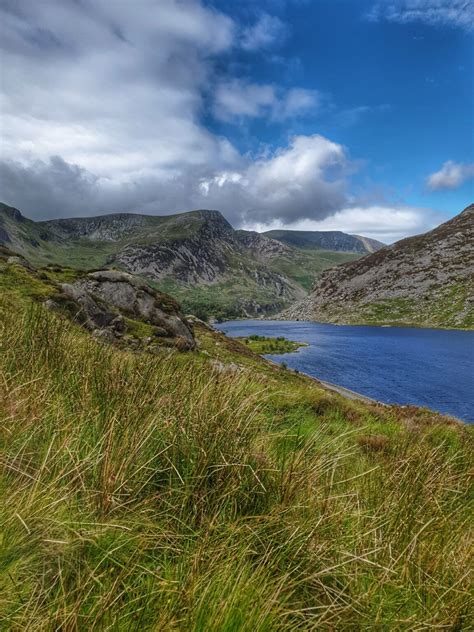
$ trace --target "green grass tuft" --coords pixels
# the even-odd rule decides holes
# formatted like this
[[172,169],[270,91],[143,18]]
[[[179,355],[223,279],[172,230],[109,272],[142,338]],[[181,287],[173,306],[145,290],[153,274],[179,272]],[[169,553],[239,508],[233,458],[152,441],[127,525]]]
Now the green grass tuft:
[[[0,625],[2,630],[244,631],[343,630],[466,630],[472,628],[473,608],[469,570],[472,566],[472,433],[467,428],[426,411],[371,406],[327,393],[309,379],[272,367],[240,344],[199,326],[200,353],[135,354],[99,343],[74,324],[8,292],[0,300]],[[211,356],[241,366],[238,372],[219,372],[212,367]]]

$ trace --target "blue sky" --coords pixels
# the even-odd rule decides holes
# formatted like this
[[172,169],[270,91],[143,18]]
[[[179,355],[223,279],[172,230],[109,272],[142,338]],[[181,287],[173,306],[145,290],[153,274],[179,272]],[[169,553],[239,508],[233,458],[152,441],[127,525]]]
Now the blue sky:
[[[304,2],[266,2],[266,8],[281,21],[282,31],[272,44],[255,55],[254,51],[239,51],[226,61],[236,74],[247,80],[315,90],[321,95],[321,105],[302,116],[277,124],[261,118],[241,121],[241,126],[212,124],[215,130],[229,137],[243,151],[253,150],[261,142],[285,146],[288,135],[319,133],[347,147],[352,157],[365,163],[355,179],[360,188],[383,187],[387,195],[417,206],[430,206],[451,216],[474,200],[472,180],[467,180],[460,187],[432,192],[425,184],[427,175],[437,171],[444,162],[472,163],[474,159],[474,126],[473,38],[471,30],[449,22],[432,23],[419,20],[407,23],[369,19],[374,2],[362,0],[317,0]],[[234,11],[237,4],[240,20],[251,25],[259,14],[254,2],[223,0],[212,4],[225,11]]]
[[390,241],[428,229],[457,213],[474,200],[473,97],[473,50],[474,4],[472,0],[191,0],[47,0],[33,4],[27,0],[3,0],[0,4],[2,78],[2,160],[0,171],[2,198],[35,219],[125,211],[164,214],[199,208],[218,208],[234,225],[262,230],[273,227],[346,230]]

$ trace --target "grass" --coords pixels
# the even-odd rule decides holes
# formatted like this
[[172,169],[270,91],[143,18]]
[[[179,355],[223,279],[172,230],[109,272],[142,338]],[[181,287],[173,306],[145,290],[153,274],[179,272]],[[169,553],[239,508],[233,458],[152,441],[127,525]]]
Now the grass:
[[[227,252],[224,263],[227,271],[225,276],[222,272],[214,283],[196,282],[191,272],[187,282],[181,279],[183,270],[176,270],[152,281],[146,278],[156,289],[169,293],[178,299],[187,313],[192,313],[204,320],[212,319],[223,320],[258,314],[275,314],[289,306],[291,302],[305,295],[323,270],[334,265],[359,258],[357,254],[315,250],[304,250],[296,249],[289,254],[261,262],[257,253],[241,251],[237,248],[233,253]],[[101,269],[120,265],[114,258],[129,246],[145,247],[155,244],[171,244],[176,249],[187,239],[196,235],[205,220],[199,211],[179,215],[162,217],[145,216],[140,218],[140,222],[122,234],[118,233],[115,240],[102,241],[78,237],[65,236],[51,230],[48,223],[36,223],[24,218],[22,222],[15,222],[2,213],[0,204],[0,223],[13,238],[11,247],[38,267],[66,267],[79,270]],[[278,278],[272,283],[256,279],[257,273],[264,274],[270,273],[286,276],[287,292],[282,295]],[[93,220],[84,218],[78,221],[86,223]]]
[[237,339],[254,352],[258,354],[280,354],[291,353],[303,347],[308,345],[305,343],[289,340],[283,337],[268,337],[256,335],[252,335],[247,337],[238,337]]
[[[186,354],[169,351],[159,356],[125,351],[97,342],[82,329],[37,304],[24,279],[23,286],[4,287],[0,300],[0,622],[1,630],[83,630],[229,632],[316,630],[469,630],[474,620],[470,575],[472,564],[472,434],[469,428],[424,410],[380,407],[346,400],[321,388],[314,381],[270,365],[239,342],[197,324],[200,351]],[[239,372],[214,371],[211,359],[238,364]]]
[[469,298],[472,294],[472,281],[468,279],[464,282],[437,288],[433,290],[430,300],[421,299],[396,298],[381,300],[376,302],[360,304],[334,303],[324,308],[324,316],[331,322],[343,322],[348,324],[369,325],[386,325],[393,326],[474,329],[474,311],[470,305]]

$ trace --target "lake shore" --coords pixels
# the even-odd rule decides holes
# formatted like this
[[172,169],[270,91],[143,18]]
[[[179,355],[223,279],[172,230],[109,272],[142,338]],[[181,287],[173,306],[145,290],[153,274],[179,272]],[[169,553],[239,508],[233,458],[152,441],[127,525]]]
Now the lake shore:
[[432,410],[469,423],[474,422],[474,408],[471,395],[472,385],[470,378],[473,368],[474,335],[469,331],[419,328],[337,325],[298,321],[241,320],[223,323],[218,328],[233,337],[270,337],[305,342],[308,346],[299,349],[297,353],[282,353],[270,351],[264,354],[267,359],[304,374],[318,381],[325,389],[337,392],[348,399],[399,406],[415,406]]

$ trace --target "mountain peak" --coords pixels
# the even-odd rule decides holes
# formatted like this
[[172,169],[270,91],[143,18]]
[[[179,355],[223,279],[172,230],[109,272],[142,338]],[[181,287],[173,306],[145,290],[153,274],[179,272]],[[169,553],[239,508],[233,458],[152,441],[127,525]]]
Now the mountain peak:
[[355,261],[325,271],[313,286],[312,293],[301,302],[283,313],[281,317],[351,324],[392,324],[452,327],[472,327],[474,295],[472,285],[472,274],[474,270],[473,227],[472,217],[474,205],[471,205],[458,215],[429,232],[404,239]]
[[25,218],[20,211],[16,208],[5,204],[0,202],[0,213],[13,220],[17,222],[21,222],[25,220]]

